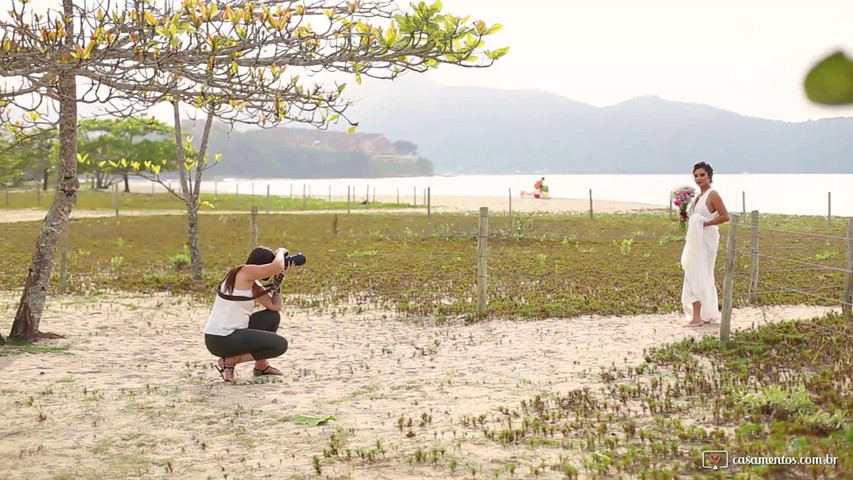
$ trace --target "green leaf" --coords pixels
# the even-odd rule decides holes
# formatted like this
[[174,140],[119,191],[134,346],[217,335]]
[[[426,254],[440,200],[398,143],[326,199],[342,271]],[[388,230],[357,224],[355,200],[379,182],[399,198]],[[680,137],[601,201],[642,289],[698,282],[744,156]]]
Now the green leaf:
[[487,51],[485,54],[489,59],[496,60],[504,56],[509,52],[510,48],[508,47],[504,47],[493,51]]
[[805,78],[804,85],[807,96],[812,102],[828,105],[841,105],[853,103],[853,62],[841,52],[837,52],[822,60],[811,69]]
[[311,416],[298,414],[294,417],[294,421],[299,424],[312,426],[316,426],[324,424],[330,421],[336,420],[333,415],[323,416]]
[[356,131],[356,126],[352,126],[347,130],[348,134],[354,134]]

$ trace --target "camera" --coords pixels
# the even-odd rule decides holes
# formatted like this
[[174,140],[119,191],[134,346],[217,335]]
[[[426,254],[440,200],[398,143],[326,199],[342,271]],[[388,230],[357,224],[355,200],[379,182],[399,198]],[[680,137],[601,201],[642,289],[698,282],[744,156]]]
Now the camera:
[[305,255],[301,253],[297,253],[295,254],[286,256],[284,260],[286,267],[297,266],[301,266],[306,263],[307,259]]

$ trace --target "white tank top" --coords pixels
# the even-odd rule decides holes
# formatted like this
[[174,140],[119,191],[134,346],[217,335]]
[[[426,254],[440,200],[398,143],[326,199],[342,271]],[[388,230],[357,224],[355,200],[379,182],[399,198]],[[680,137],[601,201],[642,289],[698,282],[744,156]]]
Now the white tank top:
[[[237,301],[226,300],[217,294],[203,333],[220,336],[228,336],[236,330],[248,328],[249,318],[253,311],[255,300]],[[243,290],[235,288],[230,295],[239,296],[252,297],[253,293],[251,289]],[[223,282],[219,288],[223,293],[227,293]]]

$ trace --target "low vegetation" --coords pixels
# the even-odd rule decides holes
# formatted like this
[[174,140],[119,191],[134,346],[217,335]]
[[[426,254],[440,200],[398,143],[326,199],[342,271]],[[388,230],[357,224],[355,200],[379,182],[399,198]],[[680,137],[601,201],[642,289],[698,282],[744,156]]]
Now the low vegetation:
[[[675,223],[663,215],[560,216],[491,216],[488,246],[488,315],[530,318],[595,314],[665,313],[679,309],[682,274],[679,263],[683,240]],[[306,254],[309,262],[289,274],[285,287],[289,302],[324,308],[353,303],[394,309],[401,313],[445,316],[476,315],[477,241],[477,215],[389,215],[385,214],[335,215],[263,215],[259,216],[260,244],[275,247],[281,245]],[[185,222],[182,216],[117,217],[73,220],[68,229],[68,291],[77,293],[110,290],[189,293],[207,298],[229,267],[243,262],[250,245],[249,215],[202,215],[201,236],[206,269],[203,283],[190,283],[185,248]],[[769,216],[762,219],[760,276],[758,304],[802,303],[836,305],[843,294],[843,272],[820,267],[843,268],[846,260],[845,223],[826,224],[826,220]],[[0,289],[9,290],[22,286],[31,248],[39,230],[37,222],[3,224]],[[746,304],[749,278],[749,229],[742,226],[736,248],[735,306]],[[722,227],[716,277],[721,295],[728,226]]]
[[[262,186],[258,185],[258,195],[247,194],[205,193],[200,194],[201,211],[234,210],[248,211],[255,205],[259,211],[265,212],[267,207],[266,195],[260,195]],[[147,193],[143,192],[129,193],[120,192],[118,196],[120,212],[124,210],[185,210],[184,203],[173,195],[166,193]],[[301,191],[293,196],[270,196],[269,207],[271,211],[320,210],[348,209],[346,198],[332,197],[332,202],[320,194],[303,200]],[[29,209],[48,210],[53,200],[53,191],[40,191],[29,189],[24,191],[18,190],[0,193],[0,210]],[[83,188],[79,192],[75,209],[86,210],[115,210],[114,196],[111,191],[95,191]],[[383,203],[369,202],[363,205],[364,197],[357,197],[348,204],[350,209],[355,210],[360,209],[415,208],[422,207],[403,203]],[[178,183],[174,182],[173,188],[178,188]]]

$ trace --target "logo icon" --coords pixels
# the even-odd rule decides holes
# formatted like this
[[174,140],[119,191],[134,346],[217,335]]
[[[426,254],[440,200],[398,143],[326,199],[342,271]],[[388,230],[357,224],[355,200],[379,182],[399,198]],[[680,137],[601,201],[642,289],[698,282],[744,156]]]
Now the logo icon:
[[728,468],[728,451],[702,451],[702,467],[705,469],[711,469],[716,470]]

